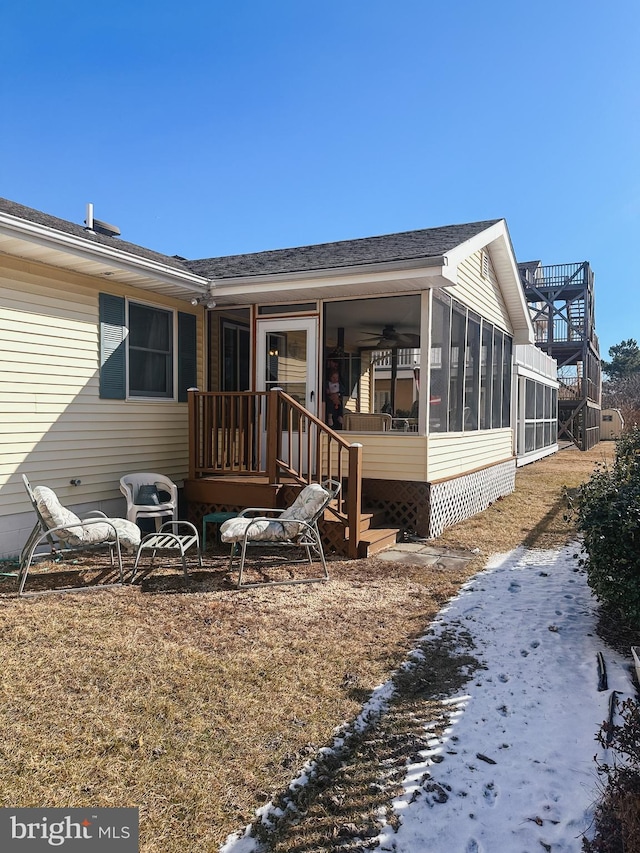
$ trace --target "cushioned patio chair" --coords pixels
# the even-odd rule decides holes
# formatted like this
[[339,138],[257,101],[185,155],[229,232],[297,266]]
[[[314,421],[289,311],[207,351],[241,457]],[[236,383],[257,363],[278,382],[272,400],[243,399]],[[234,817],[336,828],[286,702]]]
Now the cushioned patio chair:
[[120,480],[120,490],[125,497],[127,502],[126,518],[133,522],[137,522],[138,518],[154,518],[156,531],[160,530],[162,523],[174,519],[177,512],[178,498],[177,486],[166,476],[162,474],[146,472],[125,475]]
[[[52,554],[106,547],[109,551],[111,566],[117,561],[119,576],[118,586],[123,583],[122,549],[134,552],[140,544],[140,530],[135,524],[125,519],[108,517],[100,511],[92,511],[82,520],[72,512],[61,505],[54,491],[45,486],[32,487],[27,477],[23,475],[23,481],[37,518],[36,523],[21,553],[18,577],[18,594],[22,595],[36,550],[43,544],[48,544]],[[76,591],[88,587],[75,587],[58,591]],[[116,584],[101,584],[95,588],[103,588]]]
[[[286,509],[253,507],[243,510],[237,517],[225,521],[220,528],[220,541],[232,544],[228,570],[234,570],[235,559],[239,555],[239,573],[237,587],[244,588],[274,584],[285,584],[304,583],[325,580],[329,578],[324,552],[318,527],[318,521],[328,506],[338,496],[341,486],[337,481],[327,480],[323,484],[311,483],[303,488],[292,505]],[[306,552],[308,562],[312,565],[314,556],[320,561],[324,573],[318,577],[243,583],[247,548],[251,546],[274,547],[278,549],[301,548]]]

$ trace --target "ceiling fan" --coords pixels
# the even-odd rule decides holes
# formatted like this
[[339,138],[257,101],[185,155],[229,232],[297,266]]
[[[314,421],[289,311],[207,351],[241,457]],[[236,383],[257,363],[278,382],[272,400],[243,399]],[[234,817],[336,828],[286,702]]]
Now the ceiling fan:
[[381,331],[375,332],[371,332],[365,331],[366,338],[357,342],[361,345],[367,347],[379,349],[391,349],[399,347],[410,348],[414,348],[419,346],[419,335],[408,332],[398,332],[393,325],[386,324]]

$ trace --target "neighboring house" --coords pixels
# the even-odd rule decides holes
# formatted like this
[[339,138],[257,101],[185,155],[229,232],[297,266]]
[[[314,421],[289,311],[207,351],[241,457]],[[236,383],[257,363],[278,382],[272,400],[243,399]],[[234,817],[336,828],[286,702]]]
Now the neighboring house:
[[622,436],[624,429],[624,419],[620,410],[615,408],[609,408],[601,410],[601,417],[600,436],[601,440],[617,440]]
[[[533,329],[504,219],[252,254],[190,261],[161,255],[100,233],[0,199],[0,392],[5,440],[0,479],[0,554],[15,553],[22,545],[32,523],[19,473],[57,489],[64,503],[75,508],[116,506],[119,476],[135,470],[158,470],[184,485],[189,517],[197,523],[207,511],[281,504],[296,483],[329,475],[342,481],[344,499],[324,535],[351,556],[370,553],[394,540],[401,528],[429,537],[513,490],[517,453],[526,461],[557,449],[550,423],[555,389],[553,362],[536,360]],[[336,432],[327,427],[329,372],[338,371],[343,407],[354,412],[374,414],[383,381],[384,403],[398,417],[389,431]],[[528,409],[519,400],[529,381],[543,386],[541,408]],[[404,382],[402,350],[411,352],[411,376]],[[386,376],[376,379],[376,363],[384,352]],[[378,538],[364,529],[370,524],[387,525]]]
[[601,360],[595,326],[594,274],[588,262],[551,265],[542,265],[539,260],[519,264],[522,285],[532,316],[536,345],[545,353],[556,360],[558,367],[558,439],[572,441],[580,450],[588,450],[600,441],[601,409]]

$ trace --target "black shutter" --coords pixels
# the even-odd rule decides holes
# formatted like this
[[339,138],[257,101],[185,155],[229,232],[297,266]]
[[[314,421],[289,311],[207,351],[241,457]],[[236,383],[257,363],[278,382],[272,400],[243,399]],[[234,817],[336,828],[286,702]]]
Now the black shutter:
[[125,399],[126,395],[125,327],[125,298],[103,293],[99,293],[99,314],[100,330],[99,335],[100,357],[100,373],[99,377],[100,399]]
[[187,402],[187,389],[196,386],[197,382],[197,323],[195,315],[179,312],[178,317],[178,401]]

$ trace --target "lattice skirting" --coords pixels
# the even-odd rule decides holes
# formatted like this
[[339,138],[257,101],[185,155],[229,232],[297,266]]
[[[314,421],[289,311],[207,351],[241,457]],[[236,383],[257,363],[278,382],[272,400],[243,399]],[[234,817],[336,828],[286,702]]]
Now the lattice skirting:
[[512,493],[515,487],[516,460],[510,461],[456,478],[431,485],[430,494],[429,537],[437,537],[446,528],[485,509],[500,497]]
[[394,481],[378,479],[364,479],[362,485],[363,511],[375,511],[380,514],[380,519],[375,525],[397,528],[423,536],[428,536],[429,512],[429,484],[420,482]]

